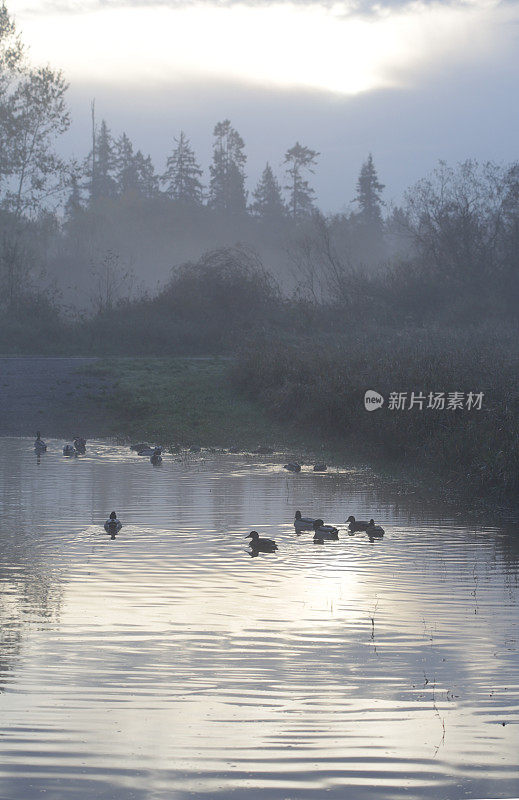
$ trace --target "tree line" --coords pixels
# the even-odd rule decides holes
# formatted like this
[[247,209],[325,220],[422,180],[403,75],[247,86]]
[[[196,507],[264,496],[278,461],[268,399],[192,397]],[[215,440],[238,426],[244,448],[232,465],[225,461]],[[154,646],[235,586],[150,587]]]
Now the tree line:
[[401,314],[410,320],[434,315],[454,298],[464,303],[467,319],[494,304],[495,314],[514,315],[519,288],[519,165],[478,164],[470,159],[454,168],[443,164],[407,192],[401,206],[387,208],[383,200],[384,188],[370,153],[361,167],[354,193],[356,210],[325,216],[319,211],[311,181],[320,153],[298,142],[283,154],[284,179],[280,179],[268,162],[250,197],[246,187],[246,153],[243,139],[228,118],[215,124],[207,184],[199,160],[184,130],[174,139],[162,171],[157,172],[150,156],[135,148],[127,133],[115,137],[104,119],[98,125],[93,112],[91,151],[79,162],[66,162],[56,150],[60,138],[71,122],[66,100],[67,84],[61,71],[31,66],[5,4],[0,6],[0,306],[17,311],[36,294],[38,314],[54,307],[58,290],[69,293],[65,300],[98,312],[129,298],[144,275],[165,283],[174,265],[197,261],[205,252],[243,242],[255,248],[285,292],[315,304],[348,308],[367,302],[372,312],[387,318]]
[[[66,100],[67,83],[61,71],[29,65],[23,45],[5,3],[0,8],[0,183],[2,209],[18,216],[36,214],[49,209],[52,200],[60,200],[68,187],[67,213],[72,213],[85,202],[89,203],[134,193],[147,200],[163,196],[193,207],[205,204],[216,211],[235,214],[248,212],[268,220],[288,216],[295,220],[310,216],[316,209],[315,192],[308,179],[315,170],[319,153],[297,142],[284,153],[285,183],[282,187],[268,162],[250,198],[245,186],[247,158],[243,139],[228,119],[216,123],[213,132],[213,152],[207,187],[202,182],[202,169],[188,138],[182,130],[175,139],[163,173],[157,173],[150,157],[135,147],[126,133],[114,138],[105,120],[97,126],[93,118],[91,153],[81,163],[64,161],[55,150],[59,136],[70,128],[71,119]],[[360,175],[357,199],[362,213],[376,217],[380,214],[380,185],[370,156]]]
[[[92,149],[81,167],[76,168],[67,205],[69,213],[81,207],[82,202],[92,203],[104,199],[112,199],[132,193],[146,200],[157,199],[161,196],[194,208],[204,205],[213,210],[229,214],[249,213],[264,219],[273,220],[290,216],[296,221],[315,212],[315,191],[307,179],[308,173],[313,173],[319,153],[297,142],[285,152],[284,159],[286,184],[282,187],[271,166],[267,163],[249,201],[249,194],[245,187],[246,176],[245,169],[247,158],[243,139],[228,119],[216,123],[213,132],[213,155],[209,170],[209,183],[205,186],[202,181],[203,171],[189,140],[184,131],[173,139],[173,148],[167,158],[164,173],[157,173],[150,157],[135,149],[126,132],[116,138],[112,134],[104,118],[98,128],[94,121],[92,133]],[[283,188],[289,196],[284,199]],[[364,203],[364,197],[359,197],[359,202]]]

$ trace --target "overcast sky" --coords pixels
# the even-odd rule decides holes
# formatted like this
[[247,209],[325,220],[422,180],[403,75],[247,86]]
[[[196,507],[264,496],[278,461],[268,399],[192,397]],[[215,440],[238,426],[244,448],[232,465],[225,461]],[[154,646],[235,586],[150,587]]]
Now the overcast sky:
[[125,0],[7,0],[33,61],[62,68],[70,82],[69,99],[75,121],[62,149],[79,157],[89,149],[90,101],[95,98],[98,119],[105,118],[114,134],[126,131],[137,147],[150,154],[160,172],[174,137],[182,128],[190,138],[204,169],[210,159],[214,123],[228,117],[246,141],[248,186],[252,189],[267,159],[281,178],[283,154],[297,140],[321,153],[313,181],[321,207],[328,212],[347,208],[355,193],[355,181],[362,162],[371,151],[388,199],[399,199],[404,189],[444,159],[451,163],[470,158],[508,162],[519,158],[519,116],[517,108],[517,79],[519,72],[519,3],[473,0],[462,2],[285,2],[260,0],[200,2]]

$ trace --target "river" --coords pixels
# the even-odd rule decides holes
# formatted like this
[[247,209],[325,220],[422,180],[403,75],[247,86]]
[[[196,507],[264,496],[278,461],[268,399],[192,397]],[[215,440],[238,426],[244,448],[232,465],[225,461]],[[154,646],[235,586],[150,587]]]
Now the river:
[[[187,798],[294,800],[390,798],[506,798],[519,796],[518,530],[482,524],[379,481],[366,469],[289,474],[282,470],[283,458],[203,453],[183,458],[166,455],[160,468],[127,449],[101,440],[89,442],[86,456],[63,458],[61,440],[48,440],[48,451],[37,459],[28,438],[1,438],[0,555],[2,641],[0,655],[0,797],[12,800],[47,797],[56,800],[180,800]],[[314,545],[311,533],[295,535],[292,518],[296,509],[340,526],[339,540]],[[387,530],[383,539],[370,542],[365,534],[350,535],[344,522],[351,513],[358,518],[374,517]],[[251,557],[246,537],[252,528],[277,541],[278,552]],[[124,525],[114,541],[105,533],[102,524],[114,508]]]

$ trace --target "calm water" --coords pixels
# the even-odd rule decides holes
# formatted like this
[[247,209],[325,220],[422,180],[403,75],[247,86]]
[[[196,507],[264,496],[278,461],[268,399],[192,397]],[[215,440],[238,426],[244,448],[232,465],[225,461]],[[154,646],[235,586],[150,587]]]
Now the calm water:
[[[38,464],[29,439],[0,439],[0,575],[1,579],[0,726],[0,798],[23,798],[178,800],[185,798],[288,800],[331,798],[503,798],[519,796],[518,532],[465,523],[463,518],[378,485],[367,471],[288,474],[271,462],[237,456],[205,455],[177,462],[169,455],[160,469],[124,448],[93,442],[84,457],[68,460],[61,455],[62,442],[52,441]],[[370,543],[364,534],[349,536],[343,523],[339,541],[314,546],[311,534],[295,535],[292,522],[296,508],[338,524],[352,512],[358,519],[373,515],[387,530],[383,540]],[[253,528],[277,541],[279,552],[250,558],[244,536]],[[125,525],[113,542],[101,525],[114,507]]]

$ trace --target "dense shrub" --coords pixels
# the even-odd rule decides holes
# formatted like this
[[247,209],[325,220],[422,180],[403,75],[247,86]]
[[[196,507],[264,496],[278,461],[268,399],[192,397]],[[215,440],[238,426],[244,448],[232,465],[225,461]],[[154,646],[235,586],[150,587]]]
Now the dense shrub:
[[[443,481],[472,486],[474,493],[514,496],[519,490],[519,347],[515,329],[493,330],[489,327],[408,329],[403,332],[372,326],[343,336],[339,341],[330,337],[288,343],[282,340],[254,341],[242,349],[233,369],[233,379],[238,389],[261,398],[278,418],[293,421],[348,444],[361,445],[374,455],[387,456],[442,476]],[[387,402],[391,392],[423,392],[457,392],[485,392],[482,410],[389,410]],[[367,413],[362,402],[367,389],[379,391],[387,401],[378,412]]]

